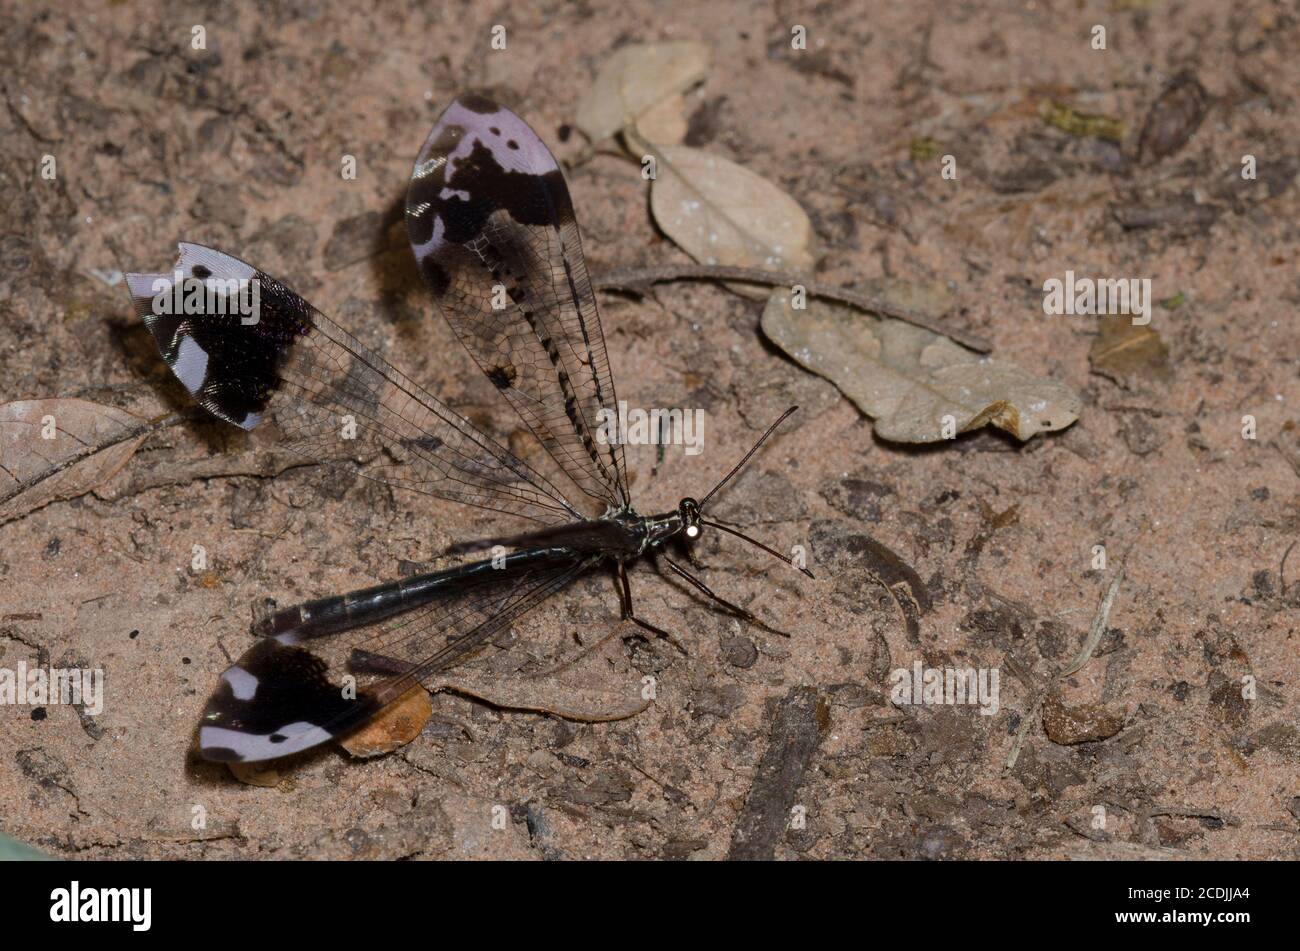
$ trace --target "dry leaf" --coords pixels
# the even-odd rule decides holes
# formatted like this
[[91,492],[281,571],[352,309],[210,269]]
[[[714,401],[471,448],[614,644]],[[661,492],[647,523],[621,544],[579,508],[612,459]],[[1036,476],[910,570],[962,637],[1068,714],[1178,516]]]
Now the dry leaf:
[[0,524],[18,517],[55,501],[68,499],[90,492],[113,477],[131,458],[147,434],[148,421],[123,410],[78,399],[47,399],[18,401],[0,405]]
[[378,756],[392,751],[410,742],[417,736],[432,713],[430,694],[421,686],[416,685],[386,707],[367,725],[338,741],[353,756],[364,758]]
[[[794,199],[764,178],[724,158],[685,146],[668,146],[658,150],[656,178],[651,190],[651,210],[660,228],[698,262],[810,274],[814,265],[812,225],[806,213]],[[735,289],[762,297],[768,292],[750,285]]]
[[1130,378],[1168,382],[1172,377],[1168,349],[1155,330],[1148,325],[1143,326],[1135,325],[1127,318],[1114,317],[1101,319],[1099,336],[1094,340],[1089,355],[1092,371],[1121,384]]
[[626,46],[613,53],[600,69],[593,85],[577,108],[575,123],[593,144],[608,138],[639,119],[661,101],[683,92],[704,79],[711,65],[711,49],[705,44],[692,41]]
[[273,788],[280,785],[282,777],[277,769],[262,762],[251,763],[237,762],[228,762],[227,766],[234,777],[245,784],[266,788]]
[[686,104],[684,96],[678,94],[663,100],[643,113],[635,122],[636,130],[645,140],[659,147],[679,144],[686,136],[689,126],[686,114]]
[[918,443],[944,440],[945,416],[951,416],[955,433],[967,431],[991,423],[1026,441],[1038,432],[1062,429],[1076,420],[1082,404],[1076,393],[1058,382],[1038,378],[1011,364],[983,357],[931,332],[897,320],[866,314],[847,306],[809,298],[803,310],[792,309],[788,290],[771,296],[761,319],[765,334],[804,367],[830,380],[875,421],[876,434],[887,440]]

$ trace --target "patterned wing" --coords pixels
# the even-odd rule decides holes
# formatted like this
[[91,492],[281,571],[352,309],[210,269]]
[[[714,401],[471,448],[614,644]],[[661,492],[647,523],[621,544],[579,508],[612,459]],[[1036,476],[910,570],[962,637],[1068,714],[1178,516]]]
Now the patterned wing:
[[252,762],[286,756],[324,743],[360,728],[420,681],[458,664],[539,603],[562,589],[594,562],[577,554],[558,558],[517,575],[504,571],[486,573],[425,607],[409,613],[372,636],[357,630],[300,641],[294,634],[260,638],[222,676],[205,708],[198,732],[198,753],[208,760]]
[[552,524],[574,520],[580,514],[549,481],[368,349],[279,281],[226,254],[197,245],[181,244],[173,275],[127,274],[135,306],[175,376],[197,401],[216,416],[249,430],[271,415],[285,435],[287,447],[318,462],[332,464],[394,486]]
[[559,465],[588,497],[619,509],[629,502],[622,448],[616,437],[617,402],[602,330],[581,247],[579,232],[567,186],[554,157],[536,134],[519,116],[483,97],[470,95],[455,100],[440,116],[419,154],[407,194],[406,219],[415,257],[445,317],[488,378],[499,389]]

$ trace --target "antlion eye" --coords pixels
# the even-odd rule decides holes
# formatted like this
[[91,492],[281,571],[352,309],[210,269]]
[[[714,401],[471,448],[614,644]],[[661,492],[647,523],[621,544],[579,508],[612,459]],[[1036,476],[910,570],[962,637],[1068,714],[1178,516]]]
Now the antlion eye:
[[688,537],[693,538],[697,537],[700,532],[699,526],[694,525],[686,526],[686,533]]

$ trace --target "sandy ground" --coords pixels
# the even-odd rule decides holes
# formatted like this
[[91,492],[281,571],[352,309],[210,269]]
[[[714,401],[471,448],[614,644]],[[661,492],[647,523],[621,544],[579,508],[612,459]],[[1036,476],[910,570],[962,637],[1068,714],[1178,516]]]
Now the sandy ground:
[[[711,4],[377,4],[360,14],[323,2],[236,4],[212,16],[127,3],[0,4],[5,103],[0,108],[0,374],[5,399],[78,396],[152,416],[187,408],[110,272],[165,269],[178,238],[213,244],[260,264],[503,440],[518,428],[421,291],[396,221],[412,160],[438,110],[461,89],[486,88],[525,117],[564,158],[582,149],[572,112],[601,62],[620,44],[685,37],[710,42],[718,65],[690,99],[691,140],[784,186],[814,218],[823,281],[944,281],[960,303],[952,319],[991,340],[998,356],[1075,387],[1086,405],[1073,428],[1026,444],[984,432],[924,452],[887,444],[832,386],[803,372],[762,339],[758,305],[709,284],[662,285],[650,299],[600,298],[620,396],[634,405],[705,408],[706,452],[630,452],[639,509],[657,512],[712,483],[785,405],[805,407],[720,510],[777,546],[806,545],[815,582],[736,544],[709,536],[700,552],[710,583],[793,636],[741,624],[645,566],[634,577],[640,610],[688,647],[615,637],[599,675],[657,683],[655,703],[633,719],[588,725],[439,694],[424,734],[395,754],[362,762],[333,747],[282,765],[276,786],[249,786],[189,755],[198,713],[224,666],[249,643],[250,605],[266,595],[287,603],[381,581],[484,527],[477,516],[303,467],[267,475],[268,445],[217,425],[187,423],[155,434],[108,487],[0,526],[0,662],[103,668],[105,710],[0,706],[0,831],[55,854],[88,857],[844,857],[1029,858],[1079,856],[1297,857],[1300,555],[1279,569],[1300,528],[1300,335],[1296,334],[1300,25],[1293,3],[1147,2]],[[1159,300],[1153,319],[1172,371],[1111,379],[1090,368],[1097,318],[1043,315],[1042,283],[1065,273],[1149,278]],[[638,166],[602,153],[569,175],[592,269],[687,260],[650,222]],[[618,609],[610,579],[598,574],[560,596],[482,665],[613,629]],[[915,664],[998,669],[1000,707],[889,704],[889,671]],[[1163,87],[1189,69],[1206,91],[1205,115],[1188,142],[1156,155],[1139,132]],[[863,558],[868,534],[915,566],[933,602],[916,644]],[[1122,121],[1123,142],[1066,131],[1043,120],[1048,102]],[[1092,660],[1059,684],[1120,564],[1127,573]],[[507,52],[487,50],[495,23],[509,27]],[[791,25],[808,27],[809,50],[789,49]],[[340,180],[340,155],[357,156],[358,179]],[[192,25],[206,25],[207,51],[189,49]],[[58,159],[55,182],[37,175],[44,154]],[[958,179],[940,178],[941,155],[956,156]],[[1107,50],[1089,48],[1096,23],[1107,25]],[[209,552],[208,570],[191,570],[193,545]],[[1245,154],[1257,157],[1258,178],[1241,179]],[[1257,439],[1242,439],[1243,415],[1256,418]],[[1004,767],[1029,717],[1015,767]]]

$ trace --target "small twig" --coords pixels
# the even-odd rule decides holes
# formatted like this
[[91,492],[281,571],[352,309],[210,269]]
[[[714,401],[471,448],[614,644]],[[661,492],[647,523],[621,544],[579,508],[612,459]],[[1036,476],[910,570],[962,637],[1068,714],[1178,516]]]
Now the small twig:
[[1220,821],[1229,826],[1240,826],[1241,820],[1236,816],[1224,813],[1212,808],[1202,807],[1162,806],[1156,805],[1145,810],[1145,815],[1153,817],[1191,818],[1201,819],[1206,818]]
[[1029,730],[1038,717],[1043,701],[1042,689],[1031,672],[1026,669],[1011,655],[1007,655],[1004,662],[1009,672],[1025,686],[1032,700],[1030,710],[1026,713],[1018,727],[1012,748],[1004,764],[1004,769],[1009,772],[1016,763]]
[[1279,569],[1279,598],[1284,600],[1286,595],[1285,566],[1287,559],[1298,542],[1293,541],[1282,557]]
[[1121,566],[1102,600],[1093,621],[1092,626],[1079,654],[1071,664],[1057,675],[1057,679],[1062,679],[1076,672],[1086,665],[1091,658],[1105,631],[1111,608],[1125,574],[1124,568]]
[[1030,710],[1022,720],[1004,767],[1005,771],[1010,771],[1015,765],[1028,732],[1032,725],[1037,719],[1044,699],[1039,695],[1035,700]]
[[803,286],[810,295],[849,304],[862,310],[889,316],[949,338],[979,353],[989,353],[993,347],[978,336],[946,325],[909,309],[897,306],[879,297],[807,279],[798,275],[736,266],[689,264],[641,268],[637,267],[618,268],[597,277],[592,284],[597,289],[624,289],[639,291],[652,284],[679,280],[696,279],[753,283],[769,286]]
[[1009,671],[1026,686],[1032,698],[1031,708],[1021,722],[1004,766],[1004,771],[1010,771],[1017,761],[1024,742],[1032,725],[1037,722],[1042,707],[1049,694],[1055,689],[1054,683],[1082,669],[1091,658],[1105,631],[1110,611],[1125,573],[1121,566],[1101,602],[1088,635],[1076,659],[1053,678],[1053,682],[1046,690],[1039,686],[1034,677],[1009,655],[1005,661]]

